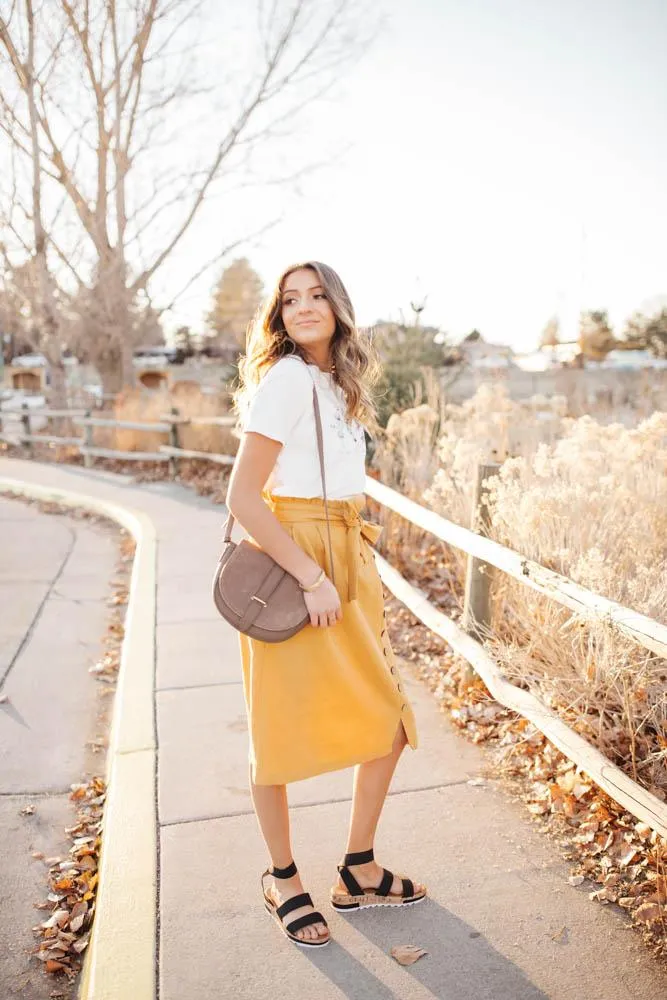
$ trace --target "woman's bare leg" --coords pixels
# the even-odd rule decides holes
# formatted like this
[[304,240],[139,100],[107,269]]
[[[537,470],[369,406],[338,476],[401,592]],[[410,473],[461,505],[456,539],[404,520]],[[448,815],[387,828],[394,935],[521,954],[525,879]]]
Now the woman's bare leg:
[[[399,722],[392,749],[388,755],[357,765],[354,772],[353,797],[346,853],[362,851],[373,846],[378,822],[395,769],[403,749],[407,745],[408,739],[403,724]],[[349,866],[354,875],[363,887],[376,887],[380,883],[383,866],[374,861],[365,864]],[[402,887],[400,879],[396,877],[390,891],[399,893]],[[344,891],[348,891],[339,876],[337,885]],[[414,882],[416,892],[420,891],[422,887],[420,883]]]
[[[293,859],[291,843],[287,791],[285,785],[255,785],[252,779],[252,767],[250,764],[250,791],[259,825],[274,867],[283,868],[288,866]],[[291,878],[273,878],[264,880],[267,891],[278,904],[304,891],[299,872]],[[295,935],[302,939],[327,938],[329,929],[323,923],[319,922],[297,930]],[[293,911],[285,917],[287,923],[312,911],[314,907],[304,906]]]

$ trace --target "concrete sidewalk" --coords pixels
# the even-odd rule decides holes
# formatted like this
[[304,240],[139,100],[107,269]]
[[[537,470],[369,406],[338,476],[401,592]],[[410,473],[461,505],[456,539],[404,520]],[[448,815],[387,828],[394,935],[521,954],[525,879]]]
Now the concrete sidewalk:
[[[49,465],[0,459],[0,476],[89,496],[146,513],[155,526],[158,538],[155,691],[158,851],[155,861],[159,906],[159,930],[156,948],[160,1000],[249,1000],[305,998],[498,1000],[526,1000],[541,997],[575,1000],[611,1000],[666,995],[667,976],[653,964],[619,908],[591,903],[586,896],[594,885],[569,886],[569,867],[529,822],[522,807],[491,782],[469,784],[484,771],[485,751],[465,741],[439,712],[428,690],[403,666],[403,680],[417,717],[421,748],[404,750],[383,812],[375,845],[379,864],[427,883],[431,898],[402,912],[373,909],[342,916],[328,907],[328,891],[345,847],[351,793],[352,769],[289,785],[294,855],[306,888],[327,917],[334,941],[314,955],[290,944],[264,912],[259,880],[268,860],[248,791],[247,734],[236,633],[216,615],[209,585],[220,549],[224,510],[171,483],[134,485],[129,479]],[[401,968],[388,954],[396,944],[417,944],[429,953],[411,967]],[[128,1000],[105,981],[94,996]],[[139,940],[136,948],[153,948],[153,941]],[[135,992],[130,1000],[153,1000]],[[137,955],[123,955],[130,968]],[[119,927],[128,915],[118,911]]]
[[[63,831],[76,820],[76,808],[69,798],[71,783],[89,779],[104,763],[86,744],[103,732],[108,706],[101,689],[87,671],[103,652],[102,638],[108,623],[110,584],[116,566],[118,533],[114,528],[41,513],[36,506],[0,497],[0,694],[7,699],[0,703],[0,942],[0,997],[27,1000],[50,997],[55,983],[30,954],[37,942],[30,928],[47,917],[33,908],[48,892],[44,860],[32,858],[33,852],[66,858],[71,843]],[[31,815],[20,814],[27,805],[35,810]],[[67,996],[75,995],[68,985]]]

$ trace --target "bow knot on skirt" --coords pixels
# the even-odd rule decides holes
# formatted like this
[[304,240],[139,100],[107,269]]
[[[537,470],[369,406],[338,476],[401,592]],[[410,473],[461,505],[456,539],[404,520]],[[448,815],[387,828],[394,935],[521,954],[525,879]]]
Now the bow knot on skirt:
[[[348,582],[344,593],[348,602],[358,599],[359,564],[373,557],[361,543],[363,537],[371,546],[380,538],[382,527],[363,518],[360,512],[365,506],[365,498],[363,494],[348,499],[327,501],[330,527],[332,531],[332,544],[336,526],[345,528],[346,558],[342,566],[331,566],[327,532],[327,521],[323,498],[288,498],[264,493],[264,500],[284,525],[315,525],[325,545],[323,569],[340,590],[342,584],[341,575]],[[338,562],[334,554],[334,563]]]

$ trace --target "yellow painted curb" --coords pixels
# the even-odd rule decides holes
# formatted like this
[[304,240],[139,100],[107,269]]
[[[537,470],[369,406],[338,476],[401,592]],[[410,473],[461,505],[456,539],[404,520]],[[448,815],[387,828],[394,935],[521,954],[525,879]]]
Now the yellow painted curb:
[[130,532],[136,543],[121,658],[106,765],[107,795],[103,819],[104,827],[94,921],[79,986],[79,1000],[154,1000],[156,993],[157,861],[156,750],[154,703],[157,543],[153,521],[144,513],[80,493],[0,476],[0,494],[25,496],[94,512],[114,520]]

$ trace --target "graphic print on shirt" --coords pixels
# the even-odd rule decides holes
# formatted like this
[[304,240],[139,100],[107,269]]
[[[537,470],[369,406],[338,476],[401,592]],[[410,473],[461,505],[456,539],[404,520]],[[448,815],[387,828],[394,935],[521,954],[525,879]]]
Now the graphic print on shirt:
[[356,420],[351,422],[348,421],[342,408],[337,405],[334,415],[333,423],[330,424],[331,429],[336,433],[341,443],[341,450],[346,453],[351,453],[355,451],[360,442],[364,442],[364,430],[362,425]]

